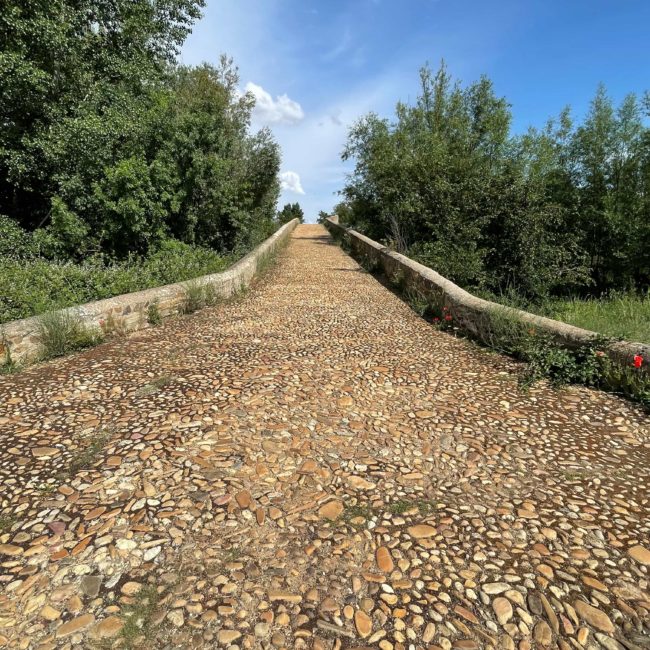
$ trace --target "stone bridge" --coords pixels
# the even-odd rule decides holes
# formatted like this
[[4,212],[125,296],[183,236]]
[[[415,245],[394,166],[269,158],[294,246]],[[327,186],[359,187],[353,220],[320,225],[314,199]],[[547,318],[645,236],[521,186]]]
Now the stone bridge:
[[641,409],[612,395],[581,388],[554,390],[541,383],[524,393],[518,386],[519,364],[433,328],[335,245],[322,226],[299,225],[276,265],[245,296],[73,356],[0,378],[0,648],[291,648],[472,649],[487,648],[634,649],[650,647],[650,429]]

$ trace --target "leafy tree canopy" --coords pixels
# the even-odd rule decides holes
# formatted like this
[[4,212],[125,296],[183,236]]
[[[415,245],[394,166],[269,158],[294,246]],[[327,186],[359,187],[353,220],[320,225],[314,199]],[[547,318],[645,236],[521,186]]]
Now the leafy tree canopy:
[[304,213],[298,202],[292,204],[288,202],[278,213],[277,219],[280,224],[284,224],[290,222],[297,217],[302,224],[304,221]]
[[427,66],[420,72],[420,91],[413,105],[398,103],[394,120],[383,119],[372,113],[359,120],[351,129],[342,159],[354,159],[355,166],[342,193],[345,200],[336,210],[342,221],[413,256],[461,285],[499,293],[513,290],[532,299],[575,291],[599,293],[612,288],[649,287],[650,281],[650,131],[643,119],[650,111],[648,95],[641,101],[631,94],[616,108],[602,86],[597,92],[584,124],[575,125],[567,108],[543,129],[530,129],[523,137],[510,134],[511,112],[506,99],[496,96],[491,81],[485,77],[465,87],[452,79],[443,63],[435,75]]

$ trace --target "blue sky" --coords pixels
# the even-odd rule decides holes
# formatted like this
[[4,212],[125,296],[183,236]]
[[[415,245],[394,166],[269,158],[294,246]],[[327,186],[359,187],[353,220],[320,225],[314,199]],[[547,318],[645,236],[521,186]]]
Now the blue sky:
[[280,203],[299,201],[304,208],[308,221],[314,221],[319,210],[329,210],[339,200],[335,193],[342,187],[348,167],[339,160],[349,126],[369,110],[390,117],[397,100],[409,101],[417,94],[418,68],[428,61],[435,68],[443,57],[454,77],[468,83],[485,73],[494,81],[497,93],[506,97],[512,106],[514,131],[522,131],[530,124],[539,126],[569,103],[577,119],[583,117],[599,82],[603,82],[616,102],[629,92],[650,91],[650,0],[208,0],[204,15],[187,41],[181,56],[184,63],[217,62],[223,52],[233,57],[240,70],[242,90],[248,89],[259,98],[253,126],[270,125],[283,150],[282,172],[285,186]]

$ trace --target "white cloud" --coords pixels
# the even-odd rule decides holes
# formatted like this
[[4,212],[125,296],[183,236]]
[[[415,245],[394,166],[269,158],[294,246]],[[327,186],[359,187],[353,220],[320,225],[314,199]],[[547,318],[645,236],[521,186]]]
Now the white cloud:
[[287,171],[280,174],[281,188],[288,191],[302,195],[306,195],[302,186],[300,177],[298,173],[291,171]]
[[275,100],[262,86],[249,82],[246,86],[246,92],[250,92],[255,98],[256,103],[253,113],[256,119],[261,122],[267,124],[296,124],[304,118],[304,113],[302,108],[299,103],[291,99],[285,94],[277,96]]

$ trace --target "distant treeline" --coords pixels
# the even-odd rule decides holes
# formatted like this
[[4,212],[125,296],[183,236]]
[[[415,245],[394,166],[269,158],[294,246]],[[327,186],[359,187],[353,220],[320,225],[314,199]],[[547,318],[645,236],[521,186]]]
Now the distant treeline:
[[650,93],[640,99],[631,93],[615,108],[604,87],[598,88],[585,121],[575,125],[568,108],[541,130],[532,128],[524,135],[512,135],[510,106],[504,98],[496,96],[491,81],[485,77],[465,88],[452,80],[443,63],[435,75],[427,66],[420,71],[421,89],[414,105],[399,103],[392,121],[369,113],[351,128],[343,157],[356,162],[343,193],[345,201],[336,207],[342,221],[412,256],[461,285],[499,294],[514,292],[532,301],[560,295],[598,295],[612,289],[647,290],[650,285],[650,128],[646,125],[650,110]]
[[274,228],[280,158],[278,146],[267,129],[251,135],[249,129],[253,98],[239,93],[236,69],[225,57],[219,66],[182,67],[175,59],[203,4],[203,0],[29,0],[6,0],[0,18],[0,238],[22,239],[18,227],[30,240],[21,252],[50,259],[79,261],[98,254],[111,261],[155,253],[170,239],[219,251],[245,250]]

